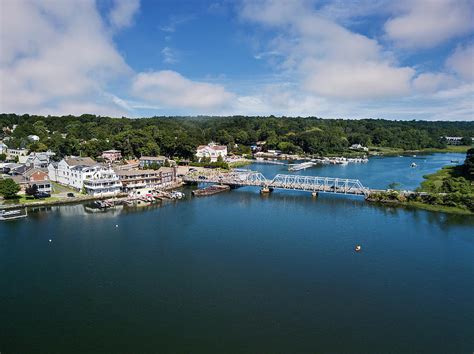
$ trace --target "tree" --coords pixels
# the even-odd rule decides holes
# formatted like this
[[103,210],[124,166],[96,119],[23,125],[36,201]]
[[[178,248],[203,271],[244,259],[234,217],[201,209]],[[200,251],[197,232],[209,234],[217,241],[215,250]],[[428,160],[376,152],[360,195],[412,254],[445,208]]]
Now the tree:
[[37,194],[38,190],[38,188],[36,184],[32,184],[34,185],[29,185],[25,190],[26,195],[33,196]]
[[0,155],[0,161],[6,161],[7,156],[5,156],[7,155],[3,153],[1,154]]
[[6,199],[12,199],[16,197],[21,188],[20,187],[13,179],[9,178],[8,179],[4,179],[0,180],[0,195],[1,195]]
[[470,148],[467,152],[465,161],[463,167],[463,172],[467,179],[474,180],[474,148]]
[[472,138],[470,136],[466,136],[462,138],[461,143],[462,145],[471,146],[473,143]]

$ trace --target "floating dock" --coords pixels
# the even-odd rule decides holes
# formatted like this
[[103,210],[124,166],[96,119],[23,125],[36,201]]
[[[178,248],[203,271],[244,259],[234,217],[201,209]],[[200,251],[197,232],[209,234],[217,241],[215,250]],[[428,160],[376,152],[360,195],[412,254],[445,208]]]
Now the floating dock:
[[223,192],[228,191],[232,188],[231,187],[227,185],[211,185],[211,186],[200,189],[195,190],[191,193],[195,196],[207,196],[212,195]]

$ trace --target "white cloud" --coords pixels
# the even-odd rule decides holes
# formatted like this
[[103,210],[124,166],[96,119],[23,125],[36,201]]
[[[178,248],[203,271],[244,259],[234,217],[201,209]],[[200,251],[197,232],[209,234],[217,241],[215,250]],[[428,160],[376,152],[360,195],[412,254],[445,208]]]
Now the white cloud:
[[468,33],[474,29],[474,3],[470,0],[403,0],[399,6],[399,13],[385,23],[385,30],[389,38],[395,41],[399,46],[415,48],[429,48],[437,45],[455,37]]
[[190,109],[204,112],[213,111],[221,108],[229,104],[234,97],[234,95],[226,90],[222,85],[193,81],[186,78],[174,71],[157,71],[159,72],[139,73],[135,78],[132,85],[132,92],[134,96],[152,103],[178,109]]
[[474,81],[474,44],[470,44],[465,46],[458,46],[452,56],[447,59],[446,66],[451,70],[457,73],[462,79],[470,81]]
[[162,49],[161,53],[163,57],[163,62],[167,64],[174,64],[178,62],[177,55],[176,57],[176,52],[171,48],[166,46]]
[[122,28],[130,26],[132,24],[134,16],[138,12],[140,5],[140,0],[114,0],[114,6],[110,12],[109,17],[110,22],[114,27],[118,28]]
[[241,11],[241,16],[245,19],[261,24],[272,29],[278,29],[279,33],[269,45],[268,51],[282,53],[284,58],[279,69],[293,72],[301,83],[300,88],[314,94],[331,97],[362,99],[397,96],[410,92],[410,80],[416,72],[411,68],[398,66],[393,59],[393,55],[385,50],[374,40],[362,35],[350,31],[336,23],[320,15],[310,1],[297,1],[293,0],[283,1],[265,0],[263,1],[244,1]]
[[0,72],[2,79],[0,83],[0,111],[25,113],[56,112],[63,110],[61,114],[90,112],[90,108],[98,111],[123,112],[104,92],[107,85],[118,77],[129,74],[130,70],[116,49],[92,0],[70,1],[51,0],[43,2],[24,0],[6,0],[1,3],[0,49],[1,53]]
[[420,92],[431,93],[439,91],[445,89],[451,88],[460,84],[452,76],[444,73],[422,73],[416,77],[413,81],[413,86],[415,90]]

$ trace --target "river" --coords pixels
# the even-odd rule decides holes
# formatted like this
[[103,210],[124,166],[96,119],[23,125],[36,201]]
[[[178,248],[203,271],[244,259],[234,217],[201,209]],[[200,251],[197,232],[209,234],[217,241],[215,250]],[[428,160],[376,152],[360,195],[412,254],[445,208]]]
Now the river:
[[[291,353],[338,352],[379,353],[472,353],[474,346],[474,218],[410,209],[375,206],[358,197],[323,195],[316,199],[303,192],[275,191],[267,196],[260,195],[257,189],[248,187],[205,198],[189,198],[155,207],[91,213],[82,205],[62,206],[31,212],[27,219],[0,223],[0,353],[183,353],[214,352]],[[464,160],[463,154],[432,154],[416,159],[409,157],[372,158],[368,164],[315,167],[297,174],[360,179],[366,187],[383,188],[393,182],[400,183],[400,189],[415,189],[424,176],[455,160]],[[288,173],[281,165],[251,165],[271,178],[277,173]],[[360,253],[353,252],[356,244],[363,246]],[[414,160],[419,167],[409,168]]]

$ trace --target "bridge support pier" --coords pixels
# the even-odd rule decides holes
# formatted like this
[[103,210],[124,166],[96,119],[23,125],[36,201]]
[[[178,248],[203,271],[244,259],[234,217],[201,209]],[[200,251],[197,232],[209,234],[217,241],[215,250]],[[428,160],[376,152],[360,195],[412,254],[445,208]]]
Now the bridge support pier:
[[271,192],[273,190],[267,187],[262,187],[260,191],[261,194],[267,194]]
[[317,192],[312,192],[311,194],[313,198],[317,198],[319,195],[319,193]]

